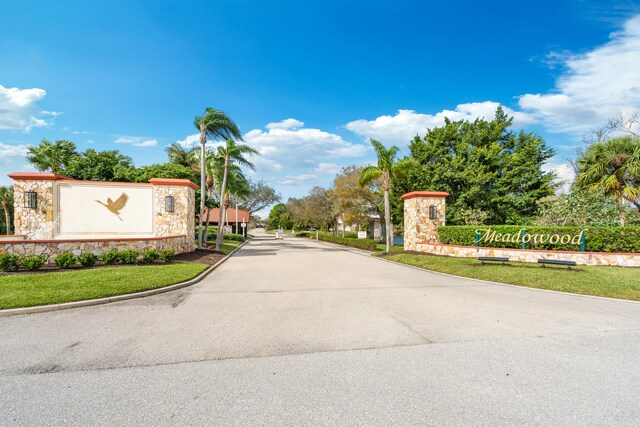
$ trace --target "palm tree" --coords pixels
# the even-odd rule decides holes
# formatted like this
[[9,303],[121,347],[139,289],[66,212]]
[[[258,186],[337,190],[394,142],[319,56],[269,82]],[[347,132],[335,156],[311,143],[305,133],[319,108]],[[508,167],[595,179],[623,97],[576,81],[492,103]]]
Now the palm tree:
[[[576,183],[579,188],[599,191],[603,191],[607,195],[615,197],[621,205],[626,200],[640,209],[640,139],[627,136],[591,144],[577,161],[577,170]],[[625,222],[625,214],[622,210],[620,220],[623,227]]]
[[244,198],[250,194],[249,183],[239,167],[232,164],[229,169],[228,176],[228,181],[227,185],[228,193],[235,196],[235,208],[236,212],[235,219],[235,233],[238,233],[238,202],[240,197]]
[[27,159],[38,171],[45,171],[49,170],[54,173],[63,173],[66,168],[72,160],[77,155],[75,143],[64,140],[58,140],[53,144],[44,138],[38,146],[30,146],[28,149]]
[[10,207],[13,203],[13,187],[0,186],[0,202],[4,211],[5,216],[6,230],[6,234],[10,235],[11,224],[10,217]]
[[227,187],[228,177],[230,166],[234,164],[246,166],[253,170],[255,169],[253,164],[244,156],[249,155],[260,154],[253,148],[244,144],[239,144],[235,141],[231,139],[227,139],[225,145],[218,147],[218,153],[221,158],[224,159],[224,165],[220,196],[219,198],[221,205],[219,213],[219,227],[217,235],[216,245],[215,249],[219,251],[223,241],[223,233],[220,228],[224,217],[225,201],[225,195]]
[[[201,186],[201,192],[205,192],[206,168],[205,170],[206,156],[205,145],[207,141],[207,137],[213,140],[228,139],[233,139],[242,140],[240,131],[236,124],[222,111],[211,108],[206,108],[202,116],[199,116],[194,119],[194,125],[200,132],[200,164]],[[202,230],[205,202],[205,196],[201,197],[199,223],[199,230],[198,249],[202,248],[203,238]]]
[[370,142],[376,152],[377,158],[377,166],[370,166],[364,167],[360,174],[359,183],[360,186],[368,185],[377,179],[382,178],[382,187],[384,194],[385,228],[386,233],[385,237],[386,245],[386,252],[389,252],[392,240],[391,219],[389,196],[389,191],[392,185],[393,180],[402,178],[408,170],[414,166],[416,162],[411,159],[407,159],[396,161],[396,157],[399,151],[398,147],[393,146],[387,150],[382,143],[372,138]]
[[210,218],[210,211],[213,206],[214,208],[214,195],[216,191],[220,186],[223,167],[223,161],[216,151],[208,150],[206,158],[206,165],[205,167],[207,176],[206,183],[206,196],[207,200],[205,202],[207,206],[206,225],[205,229],[208,237]]
[[189,168],[197,170],[197,166],[195,160],[194,153],[197,151],[195,147],[192,147],[188,149],[184,147],[178,143],[173,143],[165,148],[165,152],[166,152],[169,158],[169,162],[172,163],[182,165]]

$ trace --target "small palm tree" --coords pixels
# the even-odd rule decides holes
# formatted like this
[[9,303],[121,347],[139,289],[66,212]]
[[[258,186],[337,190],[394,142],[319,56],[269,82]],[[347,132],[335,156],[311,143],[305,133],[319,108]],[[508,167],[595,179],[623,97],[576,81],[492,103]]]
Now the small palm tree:
[[177,164],[197,170],[197,167],[193,153],[197,151],[195,147],[187,149],[178,143],[173,143],[165,148],[165,152],[166,152],[169,158],[169,163]]
[[386,150],[383,144],[374,139],[370,139],[377,156],[377,165],[364,167],[360,174],[359,183],[360,186],[368,185],[377,179],[382,178],[382,189],[384,193],[385,229],[386,252],[389,252],[392,240],[391,218],[389,198],[389,191],[392,185],[392,181],[396,179],[401,179],[409,169],[413,167],[416,163],[411,159],[407,159],[396,161],[396,157],[399,151],[398,147],[393,146]]
[[10,207],[13,203],[13,187],[0,186],[0,202],[4,211],[5,216],[6,230],[6,234],[9,235],[11,234]]
[[232,165],[229,167],[227,189],[229,194],[235,197],[235,208],[236,212],[235,221],[235,232],[238,233],[238,203],[240,198],[245,198],[250,194],[249,183],[247,179],[237,165]]
[[[576,183],[579,188],[599,191],[603,191],[607,195],[615,197],[621,205],[626,200],[640,209],[640,139],[628,136],[595,143],[590,145],[577,161],[577,170]],[[622,226],[625,221],[624,210],[620,219]]]
[[[205,145],[208,138],[212,140],[219,140],[223,139],[227,140],[232,139],[242,140],[240,131],[236,124],[222,111],[211,108],[206,108],[202,116],[199,116],[194,119],[194,126],[200,131],[200,164],[201,186],[201,192],[206,192],[206,156]],[[203,229],[202,229],[205,206],[205,198],[203,194],[200,205],[199,228],[198,248],[201,249],[203,242]]]
[[245,166],[253,170],[255,169],[253,164],[245,157],[248,155],[258,155],[259,153],[253,148],[244,144],[239,144],[235,141],[231,139],[227,139],[225,145],[218,147],[218,155],[224,160],[223,173],[220,195],[219,199],[221,204],[219,219],[219,228],[217,237],[215,250],[219,250],[223,242],[223,233],[220,229],[224,217],[225,201],[225,196],[227,188],[228,177],[230,166],[234,164]]
[[38,146],[32,146],[28,148],[27,159],[38,171],[45,171],[49,170],[55,174],[63,173],[66,168],[77,154],[75,143],[64,140],[58,140],[53,144],[44,138]]

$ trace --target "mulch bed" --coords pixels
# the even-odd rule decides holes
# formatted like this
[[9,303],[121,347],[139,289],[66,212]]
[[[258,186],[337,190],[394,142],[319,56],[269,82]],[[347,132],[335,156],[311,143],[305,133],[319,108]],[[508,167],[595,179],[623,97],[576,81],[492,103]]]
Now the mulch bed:
[[180,254],[176,255],[175,261],[195,262],[213,265],[219,261],[226,256],[224,253],[213,250],[202,249],[200,250],[196,250],[192,252]]

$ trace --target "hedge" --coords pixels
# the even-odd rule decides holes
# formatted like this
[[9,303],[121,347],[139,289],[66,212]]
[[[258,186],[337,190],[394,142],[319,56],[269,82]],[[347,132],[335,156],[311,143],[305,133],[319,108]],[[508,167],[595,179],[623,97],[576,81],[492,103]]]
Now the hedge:
[[[317,239],[324,241],[354,247],[365,250],[376,251],[376,241],[372,239],[364,239],[344,238],[336,236],[330,235],[325,235],[319,234]],[[316,236],[311,236],[312,239]]]
[[[617,252],[636,253],[640,252],[640,227],[575,227],[541,226],[493,225],[489,226],[446,226],[437,228],[440,242],[447,244],[470,246],[475,246],[476,229],[484,230],[489,229],[501,234],[519,234],[521,229],[525,229],[527,234],[560,235],[566,235],[575,236],[580,234],[582,230],[586,230],[584,234],[585,238],[585,252]],[[525,249],[579,251],[580,244],[545,243],[535,242],[533,240],[525,244]],[[522,248],[521,243],[495,241],[490,243],[480,242],[480,246],[502,248]]]

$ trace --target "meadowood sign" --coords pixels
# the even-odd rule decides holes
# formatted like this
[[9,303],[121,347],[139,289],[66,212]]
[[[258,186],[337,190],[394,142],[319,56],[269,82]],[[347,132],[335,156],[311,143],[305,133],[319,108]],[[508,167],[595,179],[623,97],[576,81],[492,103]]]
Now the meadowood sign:
[[512,243],[520,243],[524,250],[526,244],[532,242],[535,244],[542,244],[546,243],[555,244],[567,244],[580,245],[580,251],[584,251],[584,234],[588,230],[584,229],[578,234],[573,236],[568,234],[563,235],[557,234],[529,234],[524,227],[517,233],[499,233],[489,228],[487,229],[476,229],[475,245],[480,247],[480,243],[489,244],[493,242]]

